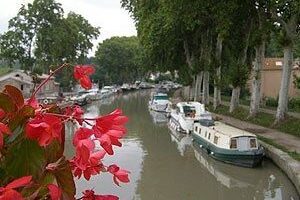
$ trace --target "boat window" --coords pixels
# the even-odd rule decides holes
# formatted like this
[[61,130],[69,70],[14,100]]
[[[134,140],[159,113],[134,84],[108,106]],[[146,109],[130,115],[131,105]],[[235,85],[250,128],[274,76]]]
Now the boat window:
[[199,132],[201,135],[201,128],[199,128]]
[[212,133],[209,133],[208,138],[210,141],[211,134]]
[[218,144],[218,138],[220,137],[214,136],[214,143],[217,144]]
[[164,95],[160,95],[162,96],[154,96],[154,99],[157,100],[168,100],[168,96]]
[[183,106],[183,110],[185,114],[186,117],[194,117],[196,113],[195,107],[193,106]]
[[205,137],[207,137],[207,130],[205,133]]
[[195,130],[196,133],[198,131],[198,127],[196,125]]
[[256,139],[255,138],[251,138],[250,141],[250,148],[256,148],[257,146]]
[[237,140],[235,139],[231,139],[230,145],[230,149],[236,149],[237,147]]

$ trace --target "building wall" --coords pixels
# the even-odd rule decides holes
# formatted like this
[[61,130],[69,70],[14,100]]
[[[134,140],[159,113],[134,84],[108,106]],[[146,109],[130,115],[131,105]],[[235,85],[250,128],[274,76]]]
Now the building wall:
[[[262,79],[261,94],[262,98],[267,97],[277,98],[279,95],[280,88],[281,82],[282,69],[273,69],[275,70],[270,69],[271,70],[263,70],[262,73]],[[289,92],[289,97],[291,98],[296,97],[300,95],[300,90],[296,88],[293,82],[294,80],[294,78],[293,74],[300,76],[300,74],[299,70],[293,70],[290,81]],[[251,87],[250,90],[252,89]]]
[[0,90],[2,91],[5,87],[5,85],[10,85],[14,86],[20,90],[22,91],[23,95],[25,98],[29,98],[32,92],[32,86],[34,85],[32,85],[18,81],[14,79],[10,78],[6,79],[2,81],[0,81]]
[[40,92],[37,93],[38,96],[58,96],[59,92],[59,87],[56,83],[55,85],[55,81],[54,79],[50,79],[41,89]]

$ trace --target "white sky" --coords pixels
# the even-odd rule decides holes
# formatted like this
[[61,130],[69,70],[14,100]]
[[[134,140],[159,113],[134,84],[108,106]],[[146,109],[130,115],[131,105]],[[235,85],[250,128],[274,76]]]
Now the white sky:
[[[99,41],[102,41],[113,36],[129,36],[136,35],[136,30],[133,21],[126,10],[122,9],[120,4],[120,0],[55,0],[60,3],[61,3],[66,15],[70,11],[74,11],[75,13],[80,14],[90,22],[93,26],[100,27],[100,36],[98,41],[94,41],[94,51]],[[34,0],[0,0],[0,34],[6,31],[8,26],[8,20],[15,16],[20,8],[21,4],[26,4]]]

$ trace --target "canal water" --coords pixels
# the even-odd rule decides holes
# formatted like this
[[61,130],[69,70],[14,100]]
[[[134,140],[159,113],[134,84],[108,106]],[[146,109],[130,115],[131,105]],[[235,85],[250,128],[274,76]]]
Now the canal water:
[[[106,194],[113,194],[119,196],[121,200],[249,200],[300,200],[295,188],[293,185],[280,169],[273,164],[270,160],[264,160],[262,167],[251,169],[238,167],[220,162],[215,160],[210,157],[196,145],[192,141],[190,136],[181,134],[170,130],[167,125],[164,115],[149,111],[147,105],[150,95],[150,91],[144,91],[134,92],[109,98],[100,102],[94,102],[86,108],[87,116],[91,117],[110,112],[117,108],[121,108],[125,114],[129,117],[129,121],[127,125],[128,131],[126,138],[122,140],[123,148],[116,147],[114,156],[105,158],[103,162],[107,165],[115,163],[121,167],[130,171],[130,184],[121,184],[121,188],[115,185],[110,174],[102,173],[101,175],[92,177],[90,181],[86,181],[83,179],[76,180],[77,192],[77,196],[81,198],[81,192],[86,189],[94,189],[97,193]],[[72,156],[74,153],[71,142],[71,131],[70,131],[66,146],[68,156]]]

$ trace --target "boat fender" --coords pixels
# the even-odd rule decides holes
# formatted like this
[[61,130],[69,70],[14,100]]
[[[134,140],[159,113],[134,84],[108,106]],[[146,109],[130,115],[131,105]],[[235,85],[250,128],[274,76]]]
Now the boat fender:
[[214,155],[214,152],[211,152],[212,155]]
[[200,145],[200,148],[204,147],[202,146],[204,145]]

